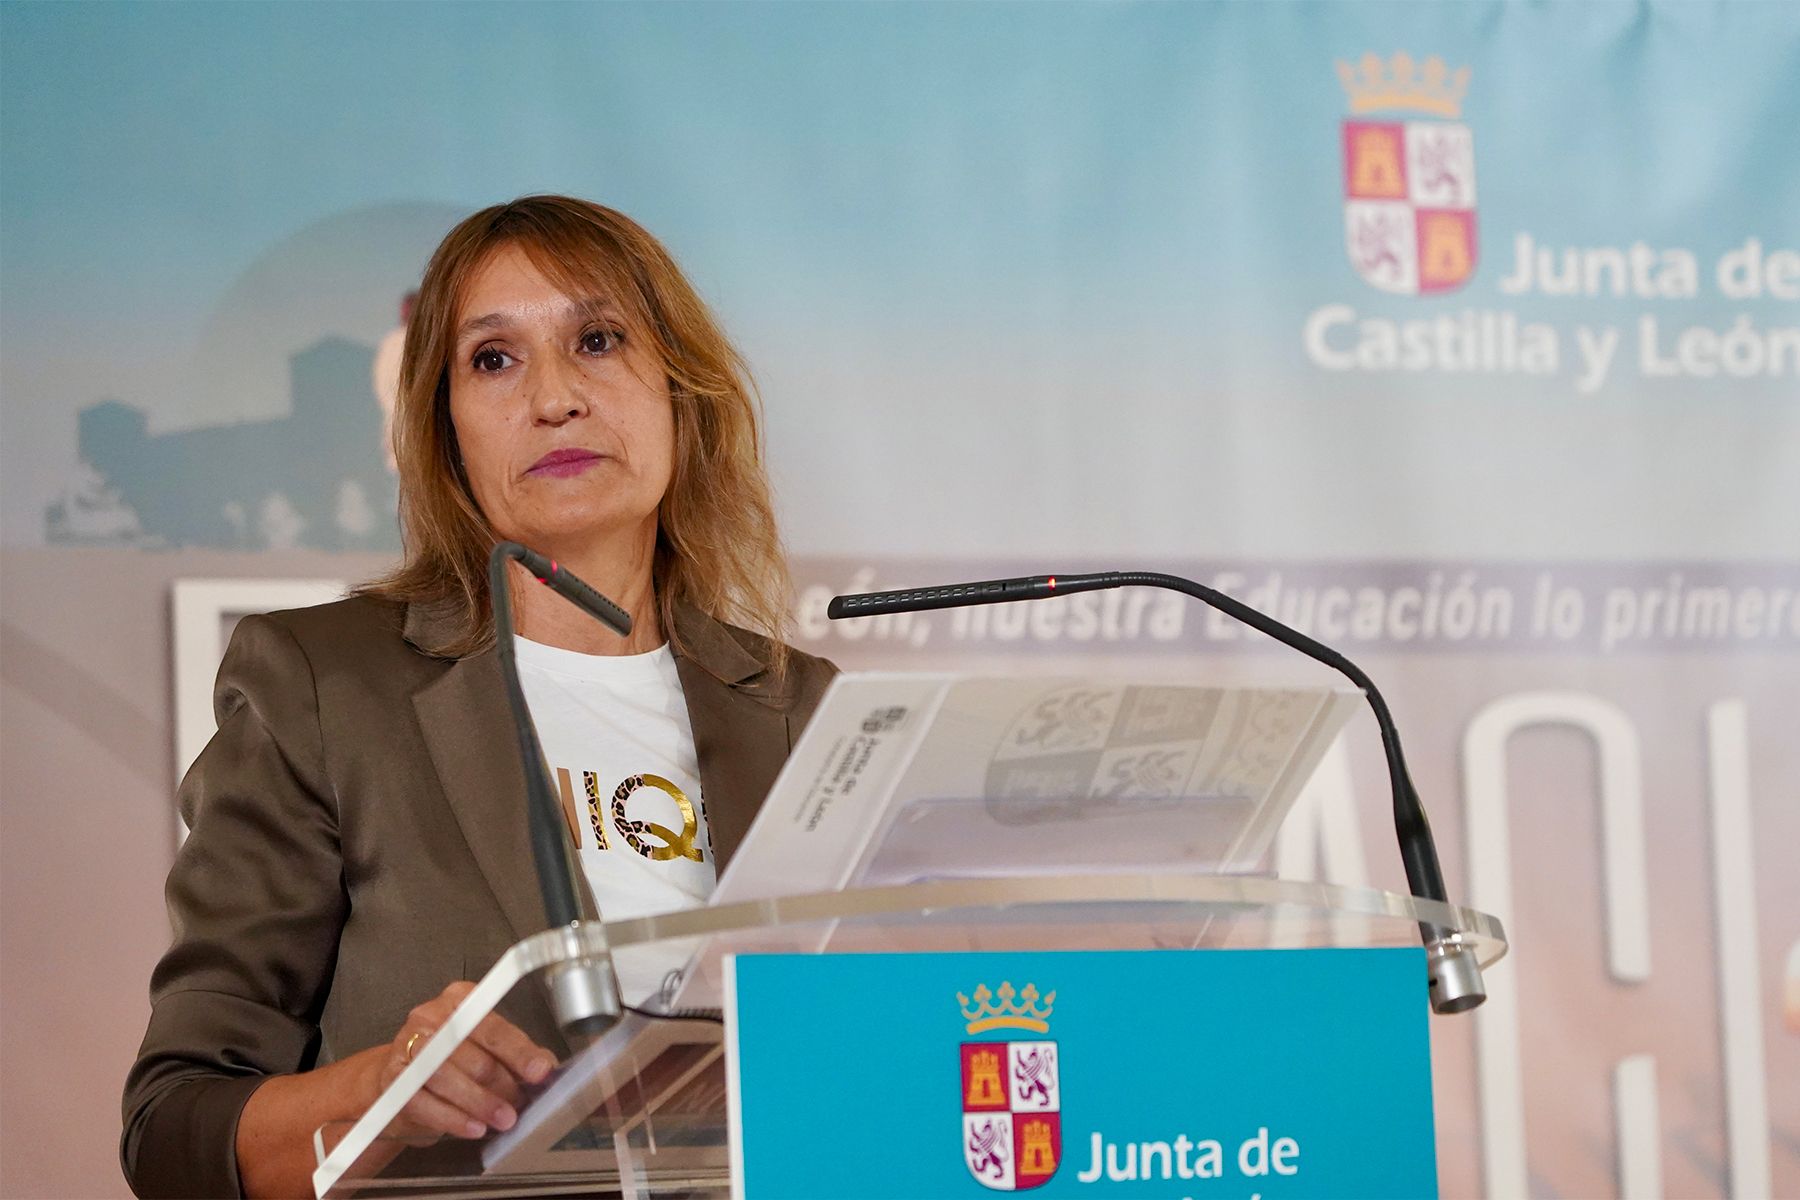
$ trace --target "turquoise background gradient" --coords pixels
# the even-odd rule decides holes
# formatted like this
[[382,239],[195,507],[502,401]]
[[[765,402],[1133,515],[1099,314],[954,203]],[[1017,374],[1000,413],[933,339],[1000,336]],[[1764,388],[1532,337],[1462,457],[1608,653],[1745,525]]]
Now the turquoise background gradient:
[[[918,524],[883,530],[897,553],[1113,549],[1162,553],[1790,556],[1800,537],[1778,514],[1800,509],[1800,407],[1793,379],[1640,381],[1621,371],[1599,394],[1578,397],[1569,378],[1327,374],[1304,360],[1300,326],[1323,303],[1402,318],[1507,303],[1496,289],[1520,230],[1552,245],[1683,245],[1709,260],[1746,237],[1799,246],[1800,11],[1785,5],[1657,5],[428,5],[7,5],[0,76],[5,541],[41,541],[42,508],[74,467],[74,412],[107,396],[147,409],[153,431],[281,415],[286,354],[331,331],[374,343],[430,247],[460,212],[537,189],[584,194],[629,211],[670,243],[746,347],[768,395],[773,462],[794,549],[818,554],[863,549],[892,502],[859,486],[874,469],[932,467]],[[1347,111],[1333,63],[1402,48],[1474,70],[1463,117],[1475,132],[1482,264],[1469,288],[1437,300],[1386,296],[1357,280],[1342,250],[1337,126]],[[1794,324],[1796,304],[1720,299],[1683,301],[1523,298],[1508,306],[1562,328],[1654,310],[1668,322]],[[310,245],[303,259],[339,285],[325,315],[285,316],[278,284],[243,286],[282,244],[324,224],[348,233]],[[352,229],[412,213],[374,255]],[[957,516],[989,513],[979,534]]]
[[[1054,1039],[1061,1062],[1062,1164],[1051,1179],[1029,1195],[1245,1197],[1394,1200],[1437,1195],[1422,950],[1366,950],[759,955],[735,958],[736,1021],[746,1196],[798,1200],[948,1200],[996,1195],[971,1177],[961,1158],[959,1045],[967,1040]],[[1217,1140],[1226,1159],[1222,1178],[1083,1182],[1095,1130],[1121,1146],[1132,1141]],[[968,1036],[957,996],[1004,981],[1056,992],[1047,1035],[1013,1030]],[[1236,1167],[1237,1148],[1261,1128],[1299,1142],[1298,1173],[1246,1177]]]

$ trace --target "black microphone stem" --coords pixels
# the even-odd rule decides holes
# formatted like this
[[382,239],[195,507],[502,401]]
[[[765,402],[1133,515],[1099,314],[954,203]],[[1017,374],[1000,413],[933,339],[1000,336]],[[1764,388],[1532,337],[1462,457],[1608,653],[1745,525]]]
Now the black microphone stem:
[[[500,542],[489,555],[488,574],[497,650],[524,773],[528,827],[547,921],[551,928],[567,927],[582,919],[570,839],[564,834],[562,808],[550,785],[546,762],[518,674],[507,563],[516,560],[542,582],[620,634],[630,634],[631,620],[626,612],[549,559],[515,542]],[[572,1032],[593,1036],[617,1019],[619,1002],[609,963],[598,973],[595,964],[575,964],[551,976],[559,1023]]]
[[564,926],[581,919],[581,908],[566,840],[560,828],[563,822],[560,806],[549,786],[542,748],[526,703],[517,668],[507,564],[517,556],[507,550],[517,543],[501,543],[489,559],[489,582],[496,633],[496,645],[525,778],[528,826],[546,918],[550,927]]

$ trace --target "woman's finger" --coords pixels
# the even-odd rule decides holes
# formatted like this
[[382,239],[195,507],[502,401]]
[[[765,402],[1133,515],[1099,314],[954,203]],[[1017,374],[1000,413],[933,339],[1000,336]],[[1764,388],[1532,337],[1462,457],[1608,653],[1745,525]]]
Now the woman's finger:
[[428,1079],[424,1089],[459,1109],[469,1119],[500,1130],[511,1128],[517,1118],[516,1110],[503,1097],[476,1082],[454,1063],[447,1063]]
[[467,1040],[457,1047],[450,1060],[473,1081],[498,1096],[516,1110],[523,1103],[523,1092],[519,1081],[507,1066],[477,1043]]
[[420,1091],[413,1096],[403,1108],[390,1128],[398,1133],[403,1124],[407,1130],[469,1138],[483,1137],[487,1131],[487,1125],[471,1117],[461,1109],[426,1091]]
[[517,1027],[496,1014],[490,1014],[477,1027],[469,1039],[492,1055],[516,1077],[526,1083],[535,1084],[542,1082],[556,1066],[555,1056],[535,1043]]
[[[497,1014],[488,1014],[451,1056],[478,1082],[507,1090],[499,1078],[484,1068],[483,1063],[490,1062],[504,1075],[523,1084],[537,1084],[546,1079],[556,1066],[556,1056],[538,1046],[518,1028]],[[454,984],[441,995],[415,1008],[409,1016],[408,1028],[416,1026],[433,1032],[448,1020],[454,1008],[453,995],[466,992],[466,985]],[[429,1032],[412,1046],[412,1056],[402,1055],[410,1061],[430,1038]],[[515,1085],[505,1097],[515,1107],[522,1097]],[[397,1036],[396,1043],[404,1047],[405,1039]]]

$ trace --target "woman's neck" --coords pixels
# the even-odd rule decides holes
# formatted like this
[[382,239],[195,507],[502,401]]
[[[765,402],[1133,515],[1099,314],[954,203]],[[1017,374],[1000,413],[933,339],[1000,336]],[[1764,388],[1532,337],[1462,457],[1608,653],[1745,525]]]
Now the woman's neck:
[[666,641],[654,587],[653,565],[657,531],[653,520],[647,527],[625,535],[583,543],[533,546],[631,614],[633,625],[629,637],[620,637],[590,615],[540,584],[515,562],[511,573],[515,632],[533,641],[581,653],[611,655],[641,654],[657,649]]

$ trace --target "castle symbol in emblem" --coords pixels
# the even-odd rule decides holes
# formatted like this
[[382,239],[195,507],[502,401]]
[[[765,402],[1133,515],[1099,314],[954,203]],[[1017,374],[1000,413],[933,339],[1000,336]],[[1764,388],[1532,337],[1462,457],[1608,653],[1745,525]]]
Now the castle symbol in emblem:
[[[965,1165],[982,1186],[1001,1191],[1024,1190],[1041,1186],[1053,1176],[1061,1159],[1060,1066],[1056,1042],[1044,1040],[966,1041],[961,1044],[962,1139]],[[1041,996],[1033,983],[1017,991],[1007,981],[994,993],[983,983],[971,997],[957,994],[969,1035],[980,1035],[1007,1028],[1045,1035],[1056,993]]]
[[[1475,171],[1472,132],[1458,120],[1470,73],[1466,66],[1451,73],[1440,58],[1432,57],[1417,65],[1404,51],[1386,61],[1367,53],[1356,66],[1340,61],[1336,70],[1350,101],[1352,117],[1342,123],[1346,246],[1351,263],[1366,282],[1380,290],[1407,295],[1428,295],[1456,290],[1472,276],[1477,258]],[[1405,112],[1408,119],[1372,119],[1373,115]]]

